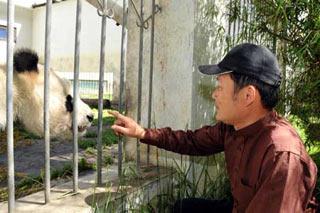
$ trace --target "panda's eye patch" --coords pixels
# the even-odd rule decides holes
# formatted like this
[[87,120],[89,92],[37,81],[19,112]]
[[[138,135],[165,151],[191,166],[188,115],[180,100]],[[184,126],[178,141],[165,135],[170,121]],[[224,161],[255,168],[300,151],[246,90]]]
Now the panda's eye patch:
[[66,98],[65,106],[67,111],[71,113],[73,110],[73,99],[71,95],[67,95]]

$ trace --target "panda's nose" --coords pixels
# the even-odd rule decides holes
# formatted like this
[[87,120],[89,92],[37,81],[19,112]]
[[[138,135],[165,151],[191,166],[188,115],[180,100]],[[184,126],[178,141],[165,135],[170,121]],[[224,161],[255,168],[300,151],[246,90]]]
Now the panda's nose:
[[88,118],[89,122],[92,122],[94,118],[93,115],[87,115],[87,120]]

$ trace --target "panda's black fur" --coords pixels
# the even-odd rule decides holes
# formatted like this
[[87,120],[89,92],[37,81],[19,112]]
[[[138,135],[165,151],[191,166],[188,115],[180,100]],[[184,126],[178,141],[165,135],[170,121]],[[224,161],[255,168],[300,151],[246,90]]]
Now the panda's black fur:
[[66,98],[65,106],[68,112],[71,112],[69,113],[73,112],[73,99],[71,95],[67,95]]
[[30,49],[26,48],[22,48],[15,51],[13,60],[14,64],[14,67],[15,71],[20,73],[23,72],[37,72],[38,70],[38,61],[39,59],[37,53]]

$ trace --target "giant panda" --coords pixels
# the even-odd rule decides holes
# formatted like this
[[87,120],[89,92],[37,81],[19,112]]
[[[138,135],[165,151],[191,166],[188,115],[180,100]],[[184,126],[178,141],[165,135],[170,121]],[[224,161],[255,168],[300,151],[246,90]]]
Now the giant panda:
[[[20,121],[26,130],[39,136],[44,136],[43,110],[44,98],[44,66],[38,63],[39,59],[37,53],[30,49],[23,48],[15,51],[14,56],[13,89],[13,113],[14,119]],[[72,138],[72,121],[73,105],[72,88],[70,83],[68,80],[61,78],[51,69],[49,72],[50,77],[49,94],[50,136],[53,138],[59,138],[63,139]],[[0,131],[4,131],[6,124],[6,65],[0,65]],[[91,124],[93,120],[93,114],[89,106],[79,99],[78,102],[78,126],[79,136],[84,135],[87,129]]]

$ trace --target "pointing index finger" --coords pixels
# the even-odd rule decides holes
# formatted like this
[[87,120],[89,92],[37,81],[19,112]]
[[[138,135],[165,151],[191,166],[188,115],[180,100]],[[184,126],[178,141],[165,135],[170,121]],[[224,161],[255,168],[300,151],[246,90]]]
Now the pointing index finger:
[[121,120],[125,120],[126,117],[118,112],[119,111],[108,111],[108,113],[112,115],[116,118]]

